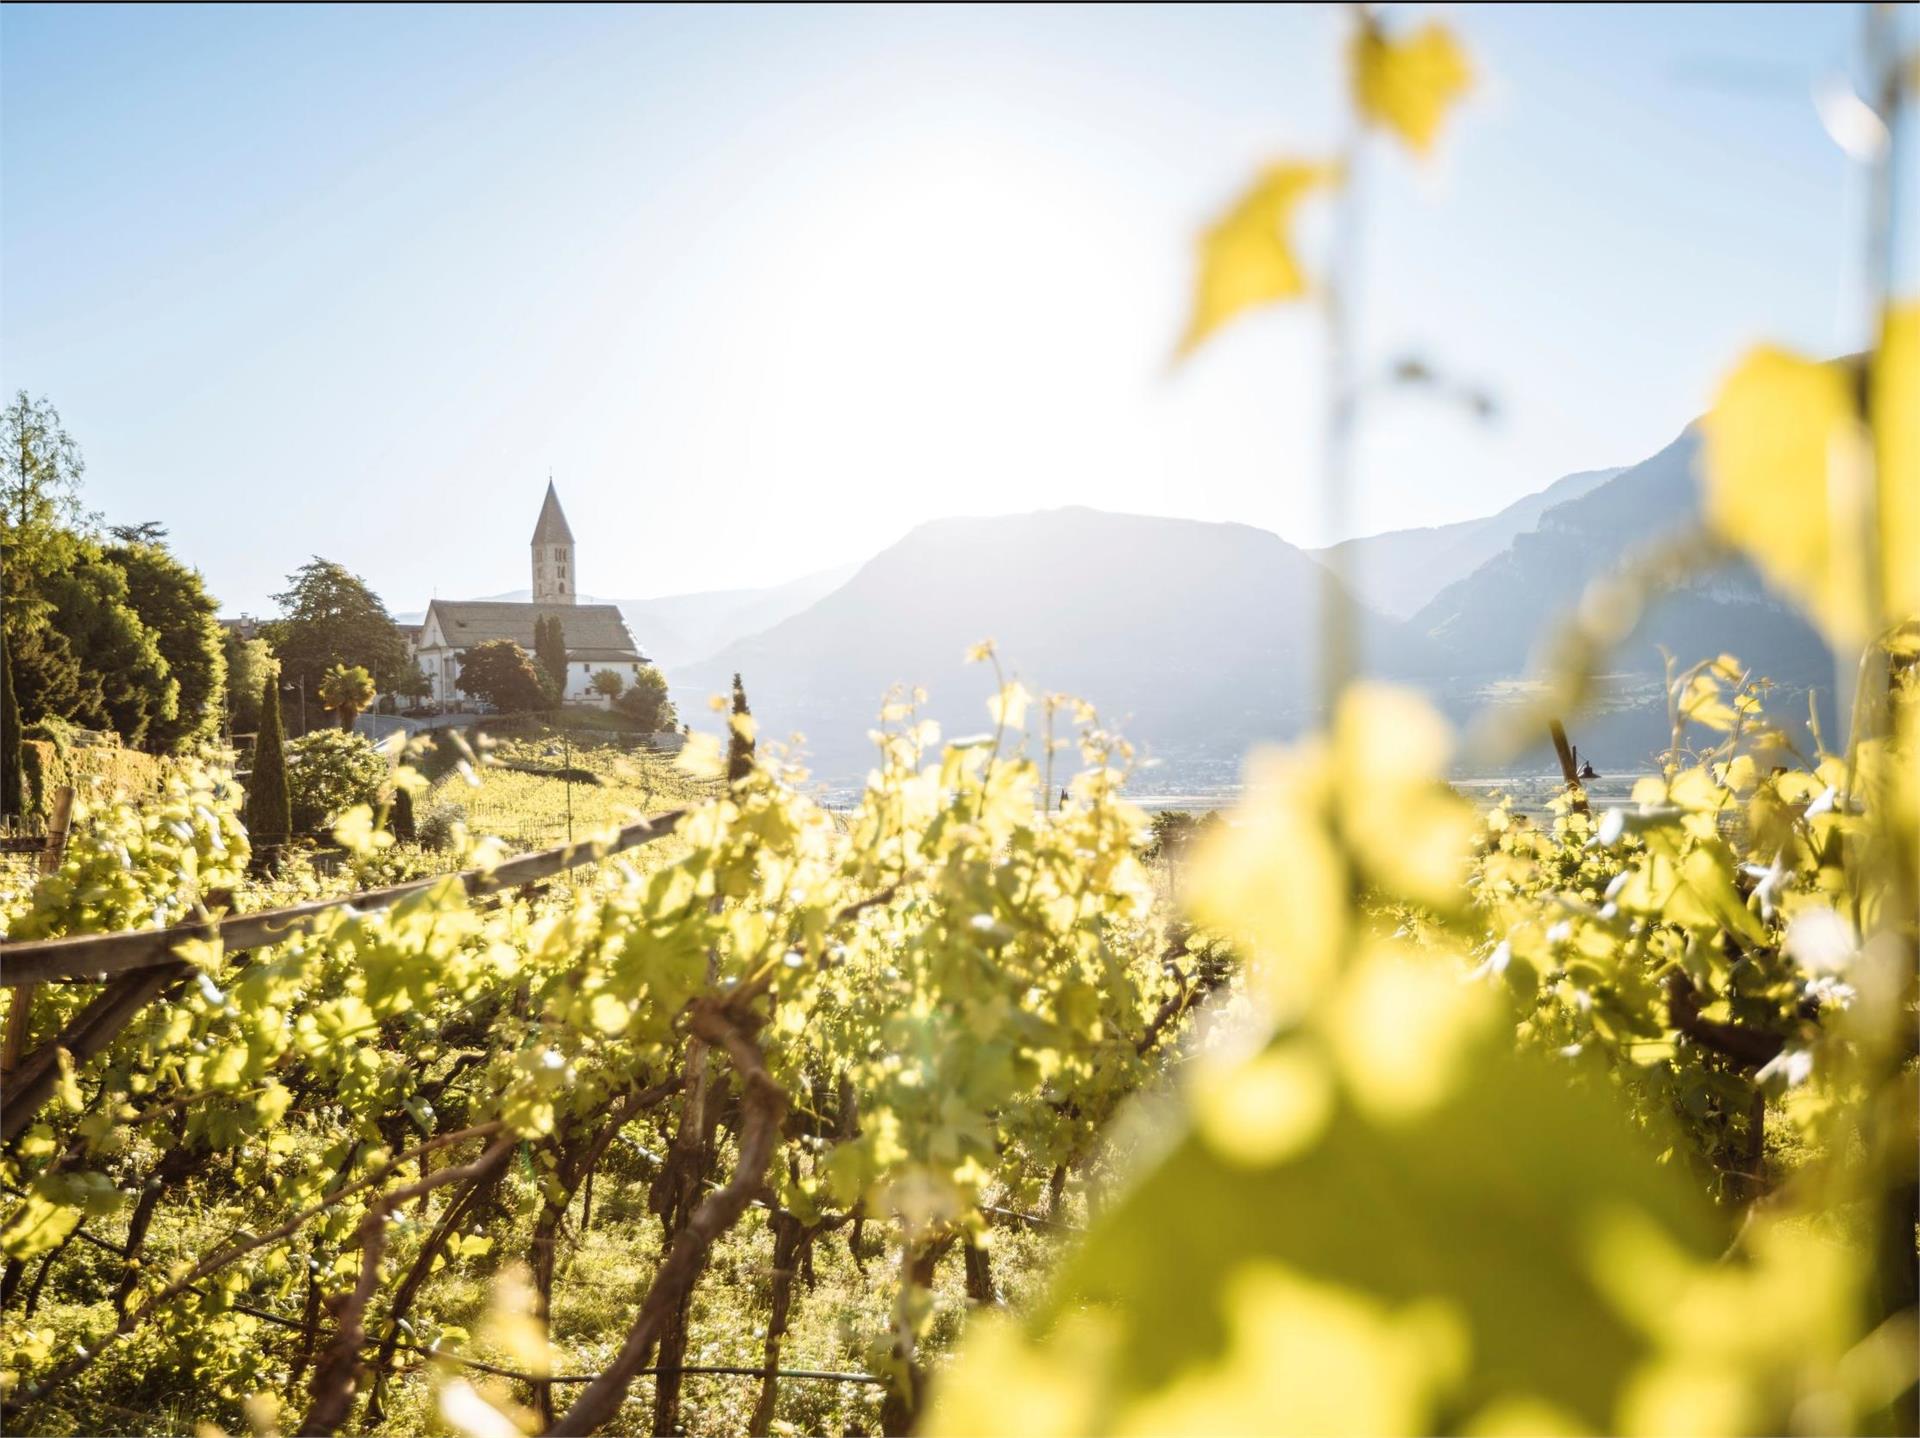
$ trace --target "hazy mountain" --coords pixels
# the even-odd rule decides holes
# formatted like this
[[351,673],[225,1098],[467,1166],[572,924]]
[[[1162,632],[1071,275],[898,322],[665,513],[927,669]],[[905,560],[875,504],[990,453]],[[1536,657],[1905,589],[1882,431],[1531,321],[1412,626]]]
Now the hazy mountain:
[[1338,557],[1350,588],[1364,601],[1385,614],[1408,619],[1449,584],[1467,576],[1508,547],[1518,535],[1533,529],[1548,509],[1586,494],[1623,471],[1613,468],[1571,474],[1489,516],[1435,527],[1397,530],[1350,540],[1312,553],[1317,558]]
[[[1545,510],[1534,530],[1516,535],[1505,550],[1434,597],[1408,623],[1440,647],[1455,695],[1471,693],[1479,681],[1516,675],[1538,667],[1537,645],[1550,640],[1550,618],[1573,611],[1590,581],[1617,568],[1628,554],[1696,522],[1700,512],[1698,431],[1691,427],[1658,454],[1613,476],[1583,495]],[[1806,715],[1805,690],[1818,687],[1831,702],[1832,653],[1796,610],[1779,600],[1745,562],[1734,562],[1702,575],[1650,605],[1615,653],[1614,700],[1584,720],[1590,754],[1610,745],[1618,763],[1633,763],[1666,743],[1667,721],[1657,686],[1649,691],[1646,679],[1663,673],[1662,647],[1685,664],[1727,652],[1776,682],[1781,715]]]
[[[1297,733],[1313,719],[1320,565],[1273,534],[1244,526],[1065,509],[1034,514],[926,523],[874,558],[832,593],[781,622],[669,674],[684,712],[693,717],[741,671],[764,734],[806,733],[816,773],[834,781],[858,777],[871,758],[864,737],[890,685],[921,684],[948,735],[984,730],[991,675],[962,663],[967,647],[988,636],[1028,688],[1080,694],[1166,767],[1148,782],[1166,790],[1229,786],[1250,742]],[[1500,543],[1403,622],[1363,606],[1363,649],[1369,670],[1426,687],[1457,721],[1520,694],[1554,618],[1572,611],[1589,585],[1644,545],[1692,525],[1699,515],[1698,436],[1691,428],[1655,456],[1629,468],[1574,475],[1484,521],[1355,541],[1352,550],[1434,575]],[[1581,747],[1605,771],[1641,770],[1668,739],[1661,645],[1686,662],[1730,651],[1777,682],[1780,716],[1806,713],[1806,689],[1831,693],[1832,659],[1816,633],[1744,564],[1729,564],[1652,603],[1618,650],[1594,711],[1569,718]],[[1516,761],[1519,768],[1551,767],[1543,748]]]
[[[1189,772],[1215,764],[1230,780],[1249,741],[1298,732],[1312,717],[1318,596],[1324,572],[1309,556],[1268,532],[1244,526],[1071,509],[924,524],[875,557],[836,591],[780,624],[671,675],[684,710],[693,713],[740,671],[763,734],[805,733],[816,771],[827,777],[858,776],[871,761],[866,736],[891,685],[918,684],[930,691],[929,711],[950,735],[984,730],[992,673],[963,661],[973,643],[992,637],[1008,669],[1035,691],[1068,692],[1090,699],[1132,739]],[[1424,646],[1399,623],[1369,611],[1362,616],[1367,652],[1383,669],[1431,673]]]
[[[764,630],[797,613],[844,583],[859,566],[848,565],[814,573],[771,587],[708,591],[643,599],[624,599],[581,596],[582,603],[614,603],[620,608],[643,654],[663,668],[687,664],[710,656],[736,640]],[[531,591],[521,589],[480,598],[501,601],[527,601]],[[419,623],[424,617],[423,611],[395,614],[397,623]]]
[[688,664],[714,655],[738,639],[761,632],[798,613],[841,586],[857,571],[858,565],[846,565],[804,576],[773,587],[711,591],[639,600],[616,600],[644,651],[664,668]]

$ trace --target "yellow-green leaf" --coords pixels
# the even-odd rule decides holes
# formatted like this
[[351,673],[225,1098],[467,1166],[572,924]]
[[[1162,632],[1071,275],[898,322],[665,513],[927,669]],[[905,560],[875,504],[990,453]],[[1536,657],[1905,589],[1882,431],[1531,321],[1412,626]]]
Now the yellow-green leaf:
[[1866,457],[1844,370],[1769,345],[1752,350],[1723,384],[1705,421],[1705,516],[1717,533],[1746,552],[1771,581],[1806,607],[1836,644],[1858,644],[1868,632],[1865,575],[1858,546],[1835,539],[1835,488],[1860,484]]
[[1472,88],[1473,72],[1465,54],[1447,27],[1433,21],[1397,42],[1368,20],[1355,37],[1350,51],[1354,102],[1364,118],[1393,132],[1413,151],[1422,155],[1431,149],[1447,111]]
[[1284,160],[1268,166],[1234,204],[1200,238],[1200,261],[1190,322],[1180,345],[1180,355],[1189,354],[1221,327],[1247,309],[1299,298],[1308,292],[1308,279],[1294,250],[1290,231],[1294,211],[1313,191],[1339,183],[1335,166]]
[[1873,365],[1871,397],[1874,433],[1885,613],[1894,622],[1920,617],[1920,301],[1891,307],[1885,315],[1881,344]]

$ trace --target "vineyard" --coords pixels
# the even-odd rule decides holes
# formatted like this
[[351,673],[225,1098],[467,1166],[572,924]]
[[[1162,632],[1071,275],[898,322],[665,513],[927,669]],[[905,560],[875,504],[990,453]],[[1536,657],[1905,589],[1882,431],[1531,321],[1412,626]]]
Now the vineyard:
[[[886,705],[858,803],[833,812],[745,711],[671,757],[536,729],[392,752],[376,798],[327,815],[338,862],[249,836],[245,793],[219,748],[156,762],[153,791],[77,773],[72,824],[44,863],[0,870],[0,984],[10,1051],[0,1132],[0,1389],[7,1433],[515,1434],[1914,1433],[1920,888],[1920,307],[1879,296],[1872,352],[1830,363],[1763,346],[1732,368],[1706,421],[1705,526],[1609,575],[1551,635],[1552,671],[1488,733],[1457,734],[1423,697],[1353,675],[1350,615],[1329,599],[1325,724],[1303,740],[1250,755],[1244,797],[1216,822],[1154,825],[1125,798],[1136,755],[1093,704],[1009,681],[992,643],[977,646],[986,732],[943,736],[907,695]],[[1588,793],[1571,765],[1543,812],[1446,782],[1460,749],[1561,738],[1643,604],[1728,557],[1750,564],[1811,617],[1840,658],[1846,733],[1776,711],[1767,679],[1726,653],[1669,661],[1669,744],[1628,792]],[[1188,352],[1250,308],[1315,296],[1340,335],[1339,277],[1310,275],[1287,230],[1294,208],[1358,182],[1351,151],[1274,163],[1202,238]],[[1393,32],[1357,9],[1349,69],[1356,127],[1423,155],[1472,72],[1444,26]],[[1335,383],[1329,481],[1358,401]]]

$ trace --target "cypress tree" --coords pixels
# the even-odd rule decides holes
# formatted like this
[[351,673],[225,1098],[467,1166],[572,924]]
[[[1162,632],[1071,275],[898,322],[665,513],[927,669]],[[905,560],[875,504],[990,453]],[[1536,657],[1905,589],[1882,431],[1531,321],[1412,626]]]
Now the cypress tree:
[[558,616],[544,616],[536,619],[534,638],[536,659],[555,689],[555,703],[564,699],[567,681],[567,651],[563,625]]
[[0,814],[21,815],[24,809],[24,790],[20,734],[20,716],[13,680],[11,652],[5,641],[4,633],[0,631]]
[[754,767],[755,743],[753,722],[740,674],[736,673],[733,678],[732,716],[730,720],[727,765],[727,777],[730,784],[737,782],[751,774]]
[[395,790],[389,814],[389,829],[396,840],[410,843],[416,841],[417,836],[413,804],[410,792],[403,787]]
[[290,833],[290,802],[284,746],[284,734],[276,675],[269,673],[263,684],[261,700],[261,724],[256,739],[246,810],[247,827],[257,844],[286,841]]

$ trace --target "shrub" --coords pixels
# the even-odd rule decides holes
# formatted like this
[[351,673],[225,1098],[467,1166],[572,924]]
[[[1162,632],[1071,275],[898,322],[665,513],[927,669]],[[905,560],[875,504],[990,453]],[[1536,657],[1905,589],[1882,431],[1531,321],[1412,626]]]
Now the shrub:
[[423,849],[444,850],[454,847],[456,841],[455,826],[465,826],[468,819],[466,806],[456,803],[442,803],[430,808],[417,824],[417,841]]
[[22,816],[49,817],[54,793],[64,785],[80,790],[95,789],[120,798],[134,798],[158,791],[167,771],[165,764],[154,757],[112,742],[79,743],[75,736],[84,732],[65,722],[49,718],[25,727],[21,741]]
[[388,762],[364,736],[337,729],[321,729],[300,737],[287,746],[287,768],[294,832],[303,833],[326,830],[341,813],[360,803],[375,804],[388,779]]
[[648,666],[641,669],[625,692],[614,701],[616,710],[638,728],[650,733],[673,729],[678,721],[674,707],[669,697],[666,682],[656,667]]

